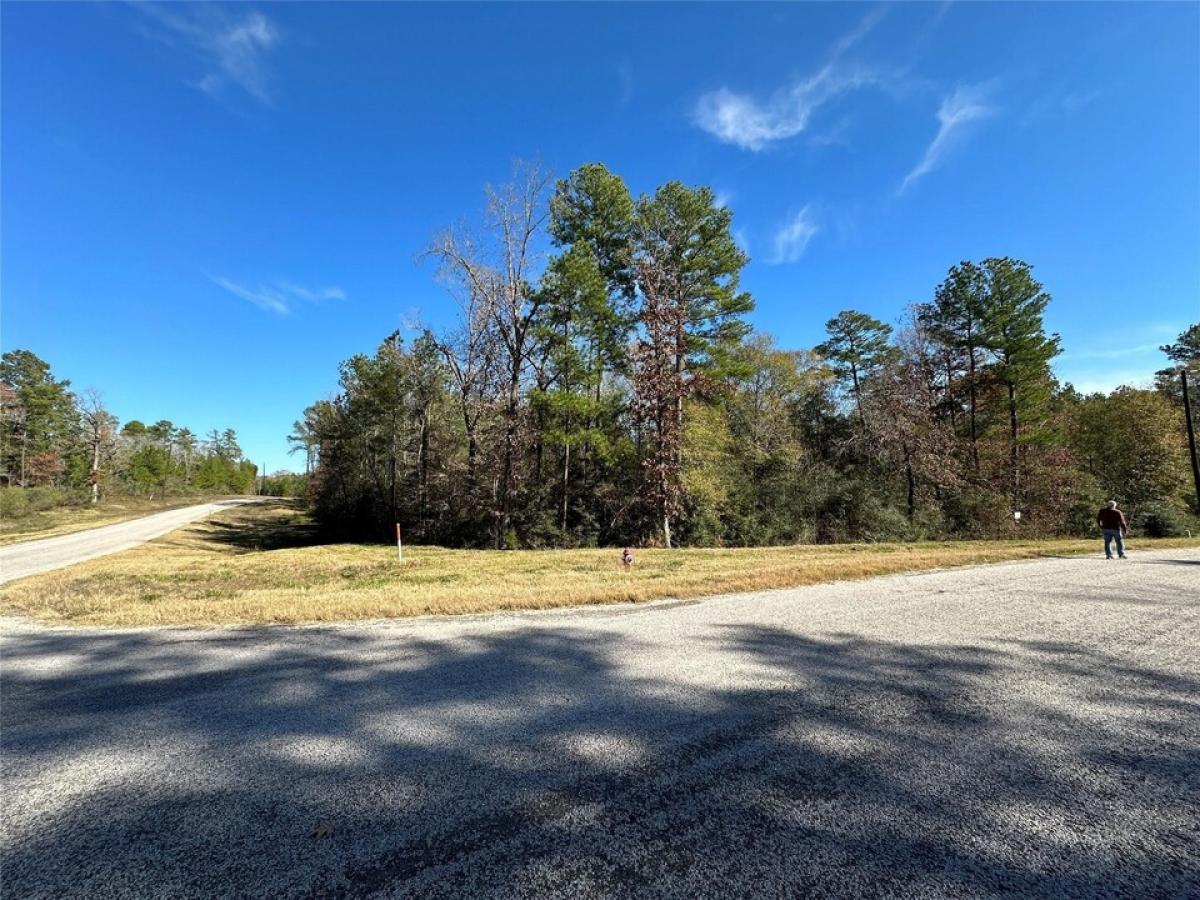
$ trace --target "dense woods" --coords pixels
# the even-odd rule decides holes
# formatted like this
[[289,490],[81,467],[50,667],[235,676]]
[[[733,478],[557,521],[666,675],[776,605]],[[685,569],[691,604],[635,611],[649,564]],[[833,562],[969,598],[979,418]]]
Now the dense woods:
[[386,538],[398,522],[417,540],[467,546],[576,546],[617,543],[742,545],[796,542],[1036,535],[1087,531],[1102,500],[1116,497],[1145,532],[1168,535],[1196,525],[1178,367],[1200,374],[1200,324],[1163,349],[1172,362],[1151,390],[1128,388],[1085,396],[1058,382],[1051,367],[1061,343],[1043,324],[1051,296],[1024,261],[1004,257],[961,262],[894,326],[851,309],[826,323],[827,339],[814,348],[784,349],[745,320],[754,302],[738,285],[747,258],[731,236],[731,214],[708,189],[672,182],[636,198],[617,175],[594,163],[555,183],[534,167],[517,167],[512,183],[487,190],[484,217],[475,229],[448,228],[427,253],[459,309],[457,328],[404,340],[398,333],[341,365],[339,395],[306,408],[289,439],[305,456],[315,513],[330,531],[347,537]]
[[165,497],[174,494],[237,494],[253,492],[257,467],[244,458],[234,430],[212,431],[203,438],[164,419],[150,425],[134,420],[121,424],[105,407],[101,395],[93,389],[74,394],[69,381],[55,377],[49,364],[27,349],[4,352],[0,367],[0,513],[17,517],[29,511],[74,502],[96,502],[107,496]]
[[746,321],[754,302],[738,281],[748,259],[731,236],[731,215],[708,188],[669,183],[638,198],[605,166],[592,163],[556,183],[535,167],[517,167],[511,183],[487,190],[484,215],[474,228],[454,227],[437,236],[425,254],[459,310],[454,329],[387,336],[375,350],[342,363],[338,396],[309,406],[288,437],[305,470],[257,479],[231,428],[200,436],[169,421],[119,423],[94,390],[77,393],[28,349],[6,352],[0,367],[0,512],[8,516],[66,502],[96,502],[105,497],[263,492],[309,496],[320,523],[335,537],[383,539],[398,522],[413,539],[459,546],[726,545],[1086,533],[1102,500],[1117,498],[1144,533],[1167,535],[1199,528],[1180,371],[1200,382],[1200,323],[1162,348],[1169,362],[1149,388],[1083,395],[1056,379],[1052,366],[1062,347],[1043,322],[1051,297],[1028,263],[1004,257],[958,263],[894,324],[848,309],[825,323],[826,339],[811,348],[785,349]]

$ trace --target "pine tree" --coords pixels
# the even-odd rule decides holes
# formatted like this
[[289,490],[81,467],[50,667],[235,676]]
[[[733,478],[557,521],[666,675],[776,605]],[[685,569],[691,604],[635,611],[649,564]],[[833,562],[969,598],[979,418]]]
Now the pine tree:
[[[1155,387],[1176,405],[1182,407],[1183,401],[1179,371],[1180,367],[1186,368],[1195,394],[1196,383],[1200,383],[1200,323],[1196,323],[1181,332],[1175,341],[1158,348],[1175,364],[1155,372]],[[1200,410],[1196,409],[1197,404],[1193,402],[1193,420],[1200,423]]]
[[958,383],[965,378],[968,425],[972,466],[976,476],[980,471],[979,443],[980,433],[979,413],[980,393],[979,365],[987,341],[984,308],[987,301],[987,274],[973,262],[964,261],[950,269],[945,280],[937,287],[932,303],[917,306],[917,319],[932,340],[940,344],[944,350],[943,359],[946,371],[944,389],[946,393],[952,421],[956,418],[953,411],[958,405]]
[[1047,413],[1053,381],[1049,363],[1060,351],[1058,335],[1045,333],[1043,315],[1051,297],[1033,277],[1031,265],[1006,257],[985,259],[982,264],[986,283],[984,314],[984,347],[994,360],[990,371],[1006,392],[1009,429],[1009,495],[1014,508],[1019,507],[1021,487],[1020,451],[1022,422],[1033,424]]
[[543,436],[561,452],[559,526],[564,533],[568,530],[572,448],[603,440],[604,429],[596,427],[602,419],[611,418],[611,406],[602,402],[600,391],[604,370],[615,367],[624,350],[621,340],[624,328],[609,299],[608,286],[589,243],[579,243],[552,261],[542,285],[544,297],[537,338],[545,353],[545,386],[531,393],[531,402],[543,421]]
[[825,328],[830,338],[815,348],[830,364],[840,381],[848,380],[860,423],[865,426],[866,421],[863,409],[863,381],[878,373],[896,354],[889,342],[892,327],[859,311],[847,310],[827,321]]
[[633,298],[636,286],[633,242],[636,212],[634,202],[624,181],[601,164],[595,163],[579,167],[565,179],[559,181],[550,202],[550,233],[556,244],[566,247],[585,245],[591,249],[600,273],[607,282],[610,297],[617,307],[619,297],[629,302]]
[[5,352],[0,360],[0,383],[5,386],[6,411],[0,420],[3,431],[0,435],[0,465],[10,480],[23,486],[31,481],[52,481],[65,470],[64,458],[71,445],[76,422],[75,403],[68,380],[55,378],[49,364],[28,350],[19,349]]
[[642,332],[635,349],[635,416],[649,431],[651,446],[645,458],[649,489],[666,546],[671,547],[671,519],[679,510],[684,400],[716,382],[731,371],[736,349],[750,329],[742,317],[754,307],[749,294],[739,290],[739,273],[748,261],[731,236],[731,211],[718,205],[709,187],[691,189],[672,181],[638,202],[634,253],[641,299],[638,317]]

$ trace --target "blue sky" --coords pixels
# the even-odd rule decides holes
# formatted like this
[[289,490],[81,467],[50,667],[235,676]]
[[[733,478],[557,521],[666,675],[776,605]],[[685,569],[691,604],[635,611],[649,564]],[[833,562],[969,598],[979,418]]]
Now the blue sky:
[[1064,337],[1058,373],[1085,390],[1146,381],[1164,361],[1154,348],[1200,318],[1200,4],[574,5],[251,4],[247,5],[7,4],[2,5],[1,344],[32,349],[78,387],[96,386],[122,420],[170,418],[197,431],[233,426],[250,456],[272,470],[296,465],[283,439],[305,405],[336,390],[337,362],[417,320],[436,327],[452,322],[453,305],[418,255],[440,228],[478,213],[484,183],[504,180],[514,158],[537,158],[559,175],[588,161],[603,161],[642,193],[669,179],[712,186],[733,211],[736,232],[752,258],[742,280],[758,301],[752,321],[790,347],[812,346],[830,315],[851,306],[895,322],[909,302],[926,300],[951,263],[1000,254],[1026,259],[1054,297],[1047,323]]

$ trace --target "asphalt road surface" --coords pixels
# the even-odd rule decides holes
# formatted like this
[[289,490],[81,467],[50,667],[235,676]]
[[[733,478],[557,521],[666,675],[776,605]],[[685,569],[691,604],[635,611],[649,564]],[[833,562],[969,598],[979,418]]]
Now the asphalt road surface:
[[1129,561],[1054,559],[648,606],[338,627],[206,631],[42,629],[10,620],[3,625],[3,897],[794,897],[798,896],[1194,898],[1200,896],[1200,551],[1135,551]]
[[110,525],[49,538],[13,544],[0,548],[0,583],[72,565],[86,560],[127,550],[168,533],[186,524],[232,506],[258,501],[255,497],[207,503],[166,511]]

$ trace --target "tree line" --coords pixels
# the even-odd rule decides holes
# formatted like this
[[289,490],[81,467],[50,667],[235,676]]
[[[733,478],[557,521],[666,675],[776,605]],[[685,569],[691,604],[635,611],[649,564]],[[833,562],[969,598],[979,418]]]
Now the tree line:
[[236,494],[254,492],[256,467],[244,457],[233,429],[213,430],[204,438],[165,419],[149,425],[135,419],[122,424],[106,408],[98,391],[73,392],[69,381],[55,376],[49,364],[27,349],[6,351],[0,359],[0,493],[8,515],[20,514],[32,503],[47,506],[78,499],[95,503],[106,496],[164,497],[173,494]]
[[[461,546],[571,546],[623,543],[724,545],[1074,533],[1087,529],[1101,500],[1118,498],[1148,530],[1166,533],[1187,526],[1191,504],[1182,401],[1174,367],[1160,372],[1155,391],[1132,388],[1084,396],[1056,379],[1051,365],[1062,349],[1043,321],[1051,297],[1026,262],[1005,257],[961,262],[896,327],[847,309],[826,323],[827,339],[814,348],[785,350],[746,322],[754,301],[738,284],[748,258],[733,239],[730,214],[709,189],[670,182],[638,198],[606,166],[590,163],[556,183],[534,166],[517,166],[511,183],[487,190],[484,216],[476,228],[449,227],[426,250],[459,310],[457,326],[439,333],[426,329],[410,342],[393,333],[374,351],[342,362],[339,395],[310,405],[288,439],[304,454],[314,512],[330,532],[349,537],[385,538],[397,522],[415,539]],[[1199,324],[1164,349],[1175,365],[1200,370]]]

